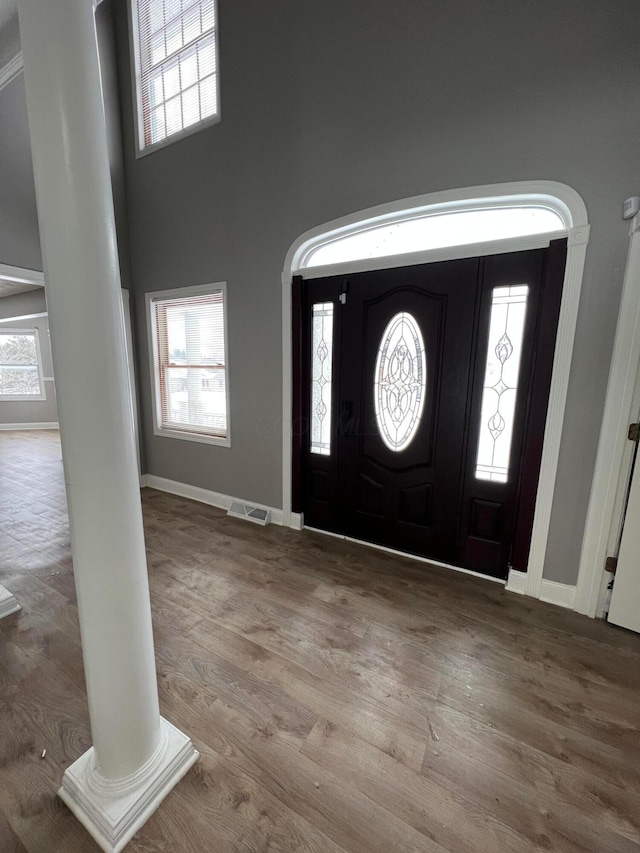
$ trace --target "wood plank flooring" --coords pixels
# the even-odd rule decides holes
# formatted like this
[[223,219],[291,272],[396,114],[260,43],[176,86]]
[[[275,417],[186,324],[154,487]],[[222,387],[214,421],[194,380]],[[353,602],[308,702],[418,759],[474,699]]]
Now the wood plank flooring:
[[[255,853],[301,851],[317,853],[528,853],[532,851],[623,853],[640,850],[640,636],[508,593],[498,585],[312,533],[260,527],[229,518],[216,509],[147,489],[143,498],[162,714],[191,735],[202,756],[126,849],[140,853]],[[0,852],[9,853],[94,853],[98,849],[55,794],[64,769],[90,745],[59,443],[56,432],[0,433],[0,582],[16,594],[24,610],[0,622]]]

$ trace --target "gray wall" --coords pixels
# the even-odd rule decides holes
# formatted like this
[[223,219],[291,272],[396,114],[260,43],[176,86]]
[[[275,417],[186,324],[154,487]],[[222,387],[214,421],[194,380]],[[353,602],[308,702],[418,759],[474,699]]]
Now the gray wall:
[[[628,226],[621,219],[622,199],[640,191],[640,131],[638,46],[640,42],[640,8],[635,0],[430,0],[324,0],[220,2],[222,122],[147,156],[135,159],[125,0],[118,0],[118,31],[133,282],[136,293],[148,472],[275,506],[281,506],[281,439],[276,429],[265,435],[258,425],[281,418],[281,272],[287,247],[303,231],[333,218],[383,202],[443,189],[526,179],[554,179],[574,187],[585,200],[592,223],[545,576],[575,582],[628,241]],[[232,449],[153,436],[143,300],[146,291],[224,280],[228,281]]]
[[[0,320],[0,329],[4,330],[27,329],[37,328],[40,345],[42,361],[42,374],[48,380],[44,382],[46,399],[42,401],[18,401],[12,402],[4,400],[0,401],[0,425],[15,424],[53,423],[58,421],[54,384],[48,321],[48,317],[41,317],[28,320]],[[7,300],[0,300],[0,310],[3,302],[16,297],[8,297]]]
[[[0,262],[30,269],[42,270],[35,192],[23,76],[21,74],[0,92]],[[112,0],[105,0],[96,9],[96,22],[107,127],[110,163],[120,262],[122,287],[130,288],[127,209],[126,203],[115,40]],[[0,318],[47,312],[43,290],[0,299]],[[17,13],[2,29],[0,41],[0,67],[15,56],[20,49]],[[31,420],[57,420],[54,399],[47,401],[51,417],[34,416]],[[0,414],[0,422],[28,422],[22,416],[3,421]],[[31,407],[40,407],[44,413],[44,403],[27,403]],[[47,394],[51,392],[51,383],[47,384]],[[22,410],[23,403],[12,404]],[[8,403],[1,404],[6,414]]]
[[19,21],[18,19],[17,4],[13,4],[9,1],[0,4],[0,67],[4,66],[14,59],[20,49]]
[[0,91],[0,263],[41,271],[42,267],[31,154],[23,76],[22,73]]
[[114,9],[112,0],[104,0],[96,10],[96,25],[100,62],[101,79],[107,129],[110,169],[115,213],[122,288],[130,289],[130,271],[128,225],[128,214],[127,210],[119,99],[117,62],[114,19]]
[[[23,74],[19,75],[0,92],[0,263],[42,271],[42,265],[31,152]],[[114,198],[117,217],[118,241],[121,258],[123,287],[129,287],[129,268],[127,222],[119,113],[112,7],[112,0],[106,0],[96,9],[96,18],[101,64]],[[0,68],[17,54],[20,48],[18,18],[16,13],[4,26],[0,40]]]
[[[122,287],[128,290],[132,288],[130,268],[129,229],[120,115],[117,52],[113,0],[105,0],[96,9],[96,25],[100,60],[103,95],[107,128],[109,156]],[[139,360],[136,356],[139,341],[133,332],[134,368],[136,388],[140,387]],[[143,435],[139,435],[139,452],[142,466],[146,465]],[[135,299],[130,298],[131,325],[135,329],[136,306]],[[143,416],[137,398],[136,403],[139,409],[136,413],[138,424]]]
[[33,290],[0,299],[0,320],[26,316],[47,312],[44,288],[36,290]]

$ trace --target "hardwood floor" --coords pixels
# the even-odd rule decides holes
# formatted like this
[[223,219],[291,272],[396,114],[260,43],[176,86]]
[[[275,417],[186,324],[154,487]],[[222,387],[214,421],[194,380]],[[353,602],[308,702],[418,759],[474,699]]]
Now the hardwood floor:
[[[504,592],[501,586],[312,533],[260,527],[229,518],[219,510],[147,489],[143,497],[162,714],[191,735],[202,757],[126,849],[140,853],[307,851],[318,853],[455,853],[553,851],[615,853],[640,850],[640,637],[566,611]],[[55,794],[65,767],[90,745],[59,445],[55,432],[0,433],[0,582],[16,594],[24,610],[0,622],[0,852],[5,853],[92,853],[99,850]]]

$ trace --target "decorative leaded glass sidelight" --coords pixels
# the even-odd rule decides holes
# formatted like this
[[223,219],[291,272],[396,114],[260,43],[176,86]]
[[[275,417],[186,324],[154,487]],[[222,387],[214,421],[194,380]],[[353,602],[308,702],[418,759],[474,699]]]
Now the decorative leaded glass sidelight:
[[528,286],[497,287],[493,291],[487,356],[481,409],[479,441],[475,477],[479,479],[506,483],[509,476],[509,462],[513,431],[528,293]]
[[311,376],[311,442],[310,449],[313,454],[331,455],[331,403],[332,381],[333,325],[334,303],[317,303],[312,306],[312,353]]
[[391,450],[397,452],[404,450],[411,442],[418,428],[424,407],[426,388],[426,357],[423,339],[418,323],[409,312],[400,312],[392,318],[383,332],[376,360],[374,379],[374,406],[377,425],[384,444]]

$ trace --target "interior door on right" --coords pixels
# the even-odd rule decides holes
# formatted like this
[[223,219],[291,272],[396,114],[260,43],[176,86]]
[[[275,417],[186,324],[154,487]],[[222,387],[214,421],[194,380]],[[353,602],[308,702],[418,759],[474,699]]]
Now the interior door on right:
[[640,463],[636,460],[630,488],[629,497],[617,564],[614,584],[608,617],[609,622],[636,632],[640,633]]

